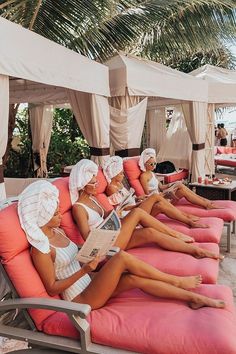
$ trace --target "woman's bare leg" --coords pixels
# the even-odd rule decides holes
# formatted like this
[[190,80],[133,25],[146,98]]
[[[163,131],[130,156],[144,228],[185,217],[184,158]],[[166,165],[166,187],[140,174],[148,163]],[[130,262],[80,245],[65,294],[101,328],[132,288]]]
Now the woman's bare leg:
[[176,196],[179,198],[185,197],[190,203],[200,206],[207,209],[212,209],[221,208],[216,206],[215,205],[212,201],[211,201],[198,195],[182,184],[180,184],[176,192]]
[[180,210],[170,203],[166,201],[160,201],[159,203],[155,204],[152,210],[152,213],[150,214],[154,215],[158,212],[156,211],[159,210],[159,212],[163,213],[170,218],[181,222],[188,225],[188,226],[196,228],[204,228],[208,227],[207,225],[198,223],[198,222],[193,220],[190,218],[184,213]]
[[[200,306],[224,307],[224,302],[220,300],[215,300],[183,290],[186,287],[199,285],[201,279],[198,276],[194,277],[178,277],[163,273],[150,266],[130,255],[124,252],[120,252],[120,253],[112,257],[95,276],[87,288],[83,292],[73,299],[74,302],[85,303],[89,304],[94,309],[102,307],[110,297],[122,291],[138,287],[142,290],[152,295],[170,298],[192,302]],[[184,292],[180,292],[181,288]],[[169,284],[169,287],[164,286]]]
[[139,208],[135,208],[129,212],[129,214],[124,217],[121,221],[122,225],[120,233],[117,240],[116,245],[124,249],[125,249],[131,238],[132,234],[136,227],[139,223],[145,227],[151,227],[168,235],[170,232],[172,237],[179,238],[183,241],[192,242],[193,240],[192,238],[182,234],[178,233],[173,233],[171,229],[166,226],[158,220],[148,214],[143,210]]
[[[174,238],[151,228],[145,228],[139,229],[134,230],[131,238],[128,243],[124,249],[132,249],[151,242],[156,243],[160,247],[167,250],[177,252],[185,253],[193,256],[197,258],[204,258],[223,259],[223,256],[199,247],[193,244],[184,243],[180,240]],[[119,244],[119,238],[115,245],[121,248],[121,244]]]

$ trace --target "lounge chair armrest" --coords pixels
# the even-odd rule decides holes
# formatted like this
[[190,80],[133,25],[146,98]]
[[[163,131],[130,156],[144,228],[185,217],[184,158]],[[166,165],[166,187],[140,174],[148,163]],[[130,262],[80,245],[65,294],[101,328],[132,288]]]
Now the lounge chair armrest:
[[92,308],[87,304],[83,304],[72,302],[57,299],[37,298],[23,298],[17,299],[7,300],[0,302],[0,312],[4,311],[8,311],[16,308],[21,309],[35,308],[38,309],[47,309],[65,313],[69,315],[77,315],[82,318],[85,319],[90,312]]

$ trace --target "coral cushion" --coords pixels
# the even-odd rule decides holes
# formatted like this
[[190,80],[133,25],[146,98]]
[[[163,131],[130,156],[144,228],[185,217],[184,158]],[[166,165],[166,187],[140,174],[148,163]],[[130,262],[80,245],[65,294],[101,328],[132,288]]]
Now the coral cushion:
[[[16,290],[20,297],[51,298],[47,293],[43,284],[40,278],[33,265],[29,250],[27,249],[19,254],[15,257],[10,260],[5,264],[5,268]],[[30,313],[38,329],[41,329],[41,324],[47,317],[51,315],[54,311],[38,309],[31,309]],[[58,295],[52,298],[60,298]]]
[[[207,285],[202,285],[195,292],[216,298],[221,298],[225,300],[227,304],[226,309],[216,309],[205,307],[195,311],[189,308],[184,302],[178,301],[167,300],[147,295],[138,290],[134,290],[123,293],[112,299],[102,308],[91,312],[90,316],[91,334],[93,342],[114,347],[147,354],[214,354],[219,354],[223,353],[232,354],[236,354],[236,338],[235,334],[236,324],[236,319],[231,290],[225,286]],[[69,337],[78,338],[78,335],[69,319],[64,315],[60,314],[56,314],[51,316],[44,322],[43,329],[46,333],[57,335],[64,335]]]
[[[236,161],[235,157],[234,159],[219,159],[215,158],[215,164],[219,165],[232,167],[236,167]],[[235,156],[236,158],[236,155]]]
[[24,232],[20,225],[19,220],[17,214],[17,204],[15,203],[0,211],[0,226],[1,224],[0,233],[0,244],[1,256],[4,262],[8,261],[13,258],[19,253],[29,248],[29,245]]
[[218,146],[217,149],[217,154],[227,154],[236,153],[236,148],[230,147],[224,147]]
[[159,174],[159,176],[163,176],[164,178],[164,183],[166,184],[171,183],[177,181],[181,181],[183,179],[187,179],[189,174],[188,172],[189,171],[184,169],[184,170],[179,171],[181,172],[175,171],[174,173],[168,174]]
[[220,207],[222,207],[222,209],[215,209],[207,210],[200,207],[192,204],[188,202],[185,198],[182,198],[178,203],[176,206],[177,207],[181,210],[188,213],[201,217],[217,217],[222,219],[225,221],[231,221],[236,220],[236,202],[228,200],[215,200],[214,203]]
[[163,214],[159,214],[156,218],[168,226],[175,230],[190,236],[194,238],[196,242],[208,242],[219,243],[221,238],[223,229],[224,223],[222,219],[213,217],[201,218],[199,220],[200,223],[205,224],[209,226],[208,228],[192,228],[182,223],[172,219],[170,219]]
[[[149,245],[128,250],[128,254],[129,253],[133,255],[147,263],[164,272],[176,275],[183,276],[195,275],[202,274],[203,283],[207,283],[212,284],[216,283],[218,275],[218,271],[219,261],[214,259],[205,258],[201,259],[197,259],[190,255],[181,253],[164,250],[153,244],[154,245]],[[195,245],[208,250],[215,253],[215,254],[219,254],[219,248],[217,244],[211,243],[200,243],[202,244],[195,243]]]
[[52,183],[58,188],[59,192],[59,202],[60,200],[59,206],[61,214],[63,214],[70,209],[72,205],[71,202],[69,190],[69,177],[64,177],[56,180]]
[[124,168],[124,171],[127,177],[131,187],[134,188],[135,192],[137,196],[143,195],[145,194],[139,179],[141,173],[140,169],[138,165],[139,158],[134,158],[130,159],[124,160],[123,164]]

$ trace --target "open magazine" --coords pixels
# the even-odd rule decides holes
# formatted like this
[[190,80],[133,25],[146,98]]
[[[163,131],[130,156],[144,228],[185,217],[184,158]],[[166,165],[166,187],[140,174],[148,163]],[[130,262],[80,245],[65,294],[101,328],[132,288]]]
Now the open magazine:
[[130,187],[129,194],[125,196],[121,202],[116,208],[117,212],[118,211],[123,208],[124,208],[129,205],[134,205],[135,203],[135,191],[132,187],[131,189]]
[[97,256],[105,256],[110,249],[114,244],[120,231],[121,225],[120,220],[115,210],[112,210],[108,216],[98,228],[91,230],[85,242],[82,247],[78,253],[77,258],[79,262],[85,263],[89,262]]

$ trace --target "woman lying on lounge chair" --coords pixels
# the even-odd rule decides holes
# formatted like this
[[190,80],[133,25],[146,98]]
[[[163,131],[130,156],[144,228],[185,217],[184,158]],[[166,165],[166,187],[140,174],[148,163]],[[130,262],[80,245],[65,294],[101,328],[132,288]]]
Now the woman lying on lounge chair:
[[191,203],[202,207],[206,209],[220,209],[213,202],[196,194],[179,181],[170,184],[164,185],[160,184],[153,172],[156,166],[156,153],[154,149],[148,148],[143,151],[140,157],[139,162],[139,166],[142,172],[140,176],[140,182],[146,194],[149,195],[153,193],[159,193],[173,204],[176,204],[180,199],[184,197]]
[[[207,226],[198,222],[199,218],[193,215],[185,213],[178,209],[173,205],[159,193],[153,193],[149,196],[147,195],[142,197],[136,198],[134,197],[131,204],[127,206],[123,209],[122,217],[126,214],[132,209],[138,206],[149,214],[155,216],[162,213],[171,218],[184,223],[191,227],[201,227],[203,228]],[[106,191],[110,204],[118,206],[126,196],[130,194],[130,191],[127,190],[122,183],[124,177],[123,168],[123,161],[121,157],[117,156],[112,156],[114,157],[110,157],[104,166],[103,171],[108,183]]]
[[21,225],[26,233],[27,238],[32,247],[31,254],[34,264],[49,295],[54,296],[60,294],[64,300],[89,304],[93,310],[102,307],[111,297],[129,289],[138,288],[147,293],[155,296],[186,301],[195,309],[205,306],[224,308],[225,304],[223,300],[209,298],[199,294],[191,292],[185,289],[197,287],[201,282],[201,276],[178,277],[161,272],[149,265],[122,251],[108,260],[99,272],[89,275],[97,266],[100,260],[97,258],[81,267],[76,258],[78,251],[76,244],[69,240],[59,227],[61,219],[58,204],[58,198],[59,192],[56,187],[46,181],[39,181],[32,184],[25,189],[19,198],[18,211]]
[[[186,243],[165,233],[164,225],[154,218],[141,208],[138,207],[132,210],[121,221],[122,226],[115,245],[124,250],[137,247],[147,243],[153,242],[165,249],[189,254],[199,258],[208,257],[218,259],[223,259],[222,256],[208,251],[191,244]],[[72,168],[69,180],[69,185],[72,204],[72,213],[75,221],[84,240],[86,239],[91,229],[97,228],[103,221],[106,213],[95,197],[96,193],[98,166],[90,160],[83,159]],[[136,228],[139,224],[143,228]]]

